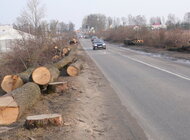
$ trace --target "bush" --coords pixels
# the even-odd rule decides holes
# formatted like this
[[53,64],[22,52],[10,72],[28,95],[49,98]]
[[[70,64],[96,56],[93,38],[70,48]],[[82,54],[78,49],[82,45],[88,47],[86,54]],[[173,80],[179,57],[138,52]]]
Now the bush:
[[70,34],[64,34],[64,39],[63,36],[59,37],[49,38],[42,37],[35,39],[37,38],[31,38],[27,40],[24,39],[13,42],[13,45],[10,47],[8,52],[5,52],[1,54],[0,71],[0,78],[1,78],[5,75],[10,74],[14,74],[19,73],[25,70],[30,67],[39,66],[53,63],[52,57],[56,55],[58,55],[59,51],[54,47],[56,46],[61,50],[66,46],[67,46],[68,41],[73,37],[73,34],[68,33]]
[[180,29],[170,30],[163,29],[157,30],[152,30],[148,28],[144,27],[142,27],[138,30],[134,30],[134,27],[133,27],[127,26],[129,27],[119,27],[117,28],[109,29],[101,34],[105,40],[110,41],[118,42],[122,42],[126,39],[140,39],[144,40],[144,45],[152,47],[167,48],[173,48],[178,47],[189,46],[190,36],[189,31]]

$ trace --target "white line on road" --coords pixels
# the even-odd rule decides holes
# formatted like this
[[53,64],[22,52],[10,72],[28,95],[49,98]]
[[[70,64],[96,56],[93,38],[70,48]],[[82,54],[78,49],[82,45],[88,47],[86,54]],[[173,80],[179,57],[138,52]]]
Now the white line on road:
[[[134,61],[145,65],[153,68],[159,70],[173,75],[186,80],[190,81],[190,78],[189,77],[178,74],[175,73],[162,68],[155,66],[150,64],[137,59],[124,55],[120,54],[120,53],[117,54],[119,54],[122,56]],[[116,53],[115,51],[114,53]]]

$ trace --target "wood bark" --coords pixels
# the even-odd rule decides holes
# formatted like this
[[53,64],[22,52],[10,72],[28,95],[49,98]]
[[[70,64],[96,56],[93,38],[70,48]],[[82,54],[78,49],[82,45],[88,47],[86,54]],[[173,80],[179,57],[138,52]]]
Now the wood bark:
[[71,63],[76,59],[77,53],[77,46],[76,46],[72,48],[68,56],[65,57],[53,65],[56,67],[56,68],[61,69],[67,65]]
[[41,114],[43,115],[28,116],[26,119],[25,123],[25,127],[28,129],[43,127],[45,127],[49,125],[57,126],[61,126],[63,124],[63,120],[61,115],[59,114]]
[[75,76],[79,75],[80,72],[82,68],[82,63],[84,63],[80,60],[77,61],[69,66],[68,65],[67,72],[69,76]]
[[39,98],[41,93],[40,90],[39,86],[34,83],[30,82],[20,87],[22,88],[18,88],[1,97],[0,98],[0,125],[9,124],[10,124],[17,121],[20,117],[27,109],[32,107],[36,102]]
[[58,68],[57,68],[53,65],[48,65],[40,67],[39,67],[34,70],[32,74],[32,78],[35,83],[41,85],[47,85],[49,83],[57,81],[57,79],[60,74],[60,72]]
[[9,92],[20,87],[24,84],[23,80],[17,75],[6,75],[3,79],[1,83],[1,87],[5,92]]
[[6,75],[3,79],[1,83],[1,87],[3,91],[8,92],[9,92],[22,86],[23,84],[28,82],[31,81],[31,75],[33,71],[36,68],[30,67],[32,68],[29,68],[25,71],[15,75]]
[[31,80],[31,75],[35,68],[36,67],[33,67],[29,68],[25,71],[18,74],[17,75],[22,79],[24,83],[30,82]]

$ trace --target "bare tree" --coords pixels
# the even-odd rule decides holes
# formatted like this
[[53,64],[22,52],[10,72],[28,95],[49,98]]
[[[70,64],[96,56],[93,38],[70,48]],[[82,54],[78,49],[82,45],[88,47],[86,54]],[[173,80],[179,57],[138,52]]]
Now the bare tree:
[[83,20],[83,26],[82,24],[83,28],[87,29],[89,28],[93,28],[97,31],[100,31],[105,29],[106,27],[106,16],[101,14],[93,14],[86,16]]
[[68,31],[74,31],[75,27],[75,26],[71,21],[68,25]]
[[113,24],[113,19],[110,17],[108,17],[107,20],[107,26],[108,28],[112,28]]
[[175,24],[179,21],[177,17],[173,14],[169,14],[167,19],[166,24]]
[[160,17],[151,17],[150,19],[150,23],[151,25],[158,24],[162,24],[161,19]]
[[127,18],[126,17],[122,17],[121,19],[123,27],[124,26],[126,26],[127,22]]
[[49,25],[50,27],[49,26],[50,30],[51,34],[52,32],[52,35],[56,35],[58,31],[58,23],[60,23],[56,20],[51,20]]
[[40,1],[41,0],[28,0],[26,7],[27,8],[23,10],[20,16],[20,17],[17,18],[17,23],[19,26],[26,25],[30,27],[31,26],[33,27],[35,35],[36,33],[37,35],[38,29],[39,27],[41,22],[45,15],[44,12],[44,6],[41,6]]
[[113,26],[117,28],[118,27],[122,24],[121,23],[120,18],[114,18],[113,21]]
[[186,12],[188,13],[185,13],[184,18],[184,22],[186,23],[190,23],[190,12]]
[[168,28],[168,29],[172,29],[176,28],[176,24],[180,21],[179,20],[174,14],[169,14],[167,19],[166,24]]
[[127,19],[128,23],[128,25],[134,25],[135,24],[134,21],[134,17],[132,15],[128,15]]
[[58,25],[58,29],[60,33],[67,32],[68,30],[68,25],[63,22],[60,22]]
[[136,15],[138,16],[134,17],[134,21],[135,25],[141,26],[146,25],[146,20],[145,16],[141,15]]

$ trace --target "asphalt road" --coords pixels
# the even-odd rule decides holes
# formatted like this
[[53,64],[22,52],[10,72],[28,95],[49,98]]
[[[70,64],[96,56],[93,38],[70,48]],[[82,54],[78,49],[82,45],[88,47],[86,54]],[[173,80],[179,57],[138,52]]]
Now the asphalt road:
[[95,62],[109,81],[117,93],[121,100],[123,104],[129,111],[137,120],[140,125],[144,130],[148,138],[154,140],[190,140],[190,64],[183,63],[160,57],[142,53],[138,52],[114,45],[109,44],[107,47],[107,50],[92,50],[92,46],[90,40],[84,39],[80,41],[83,47],[89,55]]

